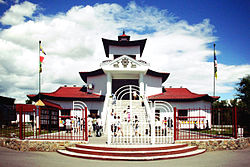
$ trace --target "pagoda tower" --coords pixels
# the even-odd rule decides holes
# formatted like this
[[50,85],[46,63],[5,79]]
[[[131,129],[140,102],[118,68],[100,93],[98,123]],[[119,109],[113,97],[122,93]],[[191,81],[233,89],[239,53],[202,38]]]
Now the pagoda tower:
[[[79,72],[83,80],[88,85],[94,85],[94,89],[90,92],[99,93],[106,96],[110,96],[113,94],[115,94],[118,89],[126,85],[136,85],[139,89],[139,95],[142,96],[146,95],[147,96],[153,95],[158,93],[162,93],[162,83],[165,82],[169,75],[169,73],[161,73],[151,70],[149,64],[141,59],[147,39],[137,40],[131,41],[129,35],[128,37],[123,30],[123,34],[119,36],[117,42],[116,40],[102,39],[103,44],[105,53],[107,60],[103,61],[100,66],[101,68],[97,70],[90,72]],[[99,75],[99,81],[97,78]],[[106,75],[102,77],[101,75]]]

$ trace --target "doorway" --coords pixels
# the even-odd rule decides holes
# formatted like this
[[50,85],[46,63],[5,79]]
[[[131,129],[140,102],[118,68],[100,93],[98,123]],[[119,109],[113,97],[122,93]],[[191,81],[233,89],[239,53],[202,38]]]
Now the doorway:
[[[134,85],[138,87],[139,86],[139,82],[138,79],[113,79],[112,82],[112,93],[114,94],[117,90],[123,86],[128,85]],[[129,98],[129,94],[128,94],[126,95],[125,95],[123,99],[126,100],[130,99]]]

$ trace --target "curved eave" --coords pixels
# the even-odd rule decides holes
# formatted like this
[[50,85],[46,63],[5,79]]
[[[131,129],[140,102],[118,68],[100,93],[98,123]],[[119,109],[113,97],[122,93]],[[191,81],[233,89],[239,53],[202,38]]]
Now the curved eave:
[[87,82],[87,77],[92,76],[96,76],[104,74],[104,71],[101,69],[99,69],[94,71],[88,72],[79,72],[80,75],[82,79],[86,84]]
[[110,40],[102,38],[102,41],[103,43],[106,56],[107,57],[109,57],[109,47],[110,45],[115,46],[140,46],[140,55],[141,57],[145,46],[145,44],[147,39],[132,41],[120,41]]
[[170,73],[162,73],[154,71],[149,69],[146,74],[149,75],[159,77],[163,78],[162,79],[162,83],[164,83],[167,79],[169,77]]
[[218,99],[220,97],[217,97],[215,98],[208,95],[203,95],[199,97],[182,98],[169,98],[159,97],[155,97],[151,98],[149,97],[148,96],[149,100],[153,101],[162,100],[160,101],[175,102],[185,102],[198,101],[203,100],[207,101],[212,102]]
[[[40,96],[41,99],[55,100],[62,101],[72,101],[76,100],[89,101],[104,101],[105,97],[105,96],[102,95],[98,97],[85,97],[87,98],[83,97],[61,97],[55,96],[45,95],[41,93]],[[27,98],[28,96],[31,100],[36,101],[38,100],[38,95],[27,95]]]

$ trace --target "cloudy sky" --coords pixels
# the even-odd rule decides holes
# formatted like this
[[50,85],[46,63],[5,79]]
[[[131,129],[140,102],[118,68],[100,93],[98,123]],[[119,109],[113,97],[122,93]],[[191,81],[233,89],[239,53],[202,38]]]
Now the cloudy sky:
[[55,91],[59,86],[75,84],[79,86],[84,85],[79,75],[79,71],[90,71],[99,68],[100,62],[106,58],[102,44],[101,38],[115,39],[121,34],[123,29],[130,35],[132,40],[147,38],[147,42],[142,58],[151,64],[151,69],[161,72],[170,72],[170,77],[165,83],[165,87],[185,87],[196,93],[204,93],[213,94],[213,43],[216,43],[218,66],[218,78],[216,84],[216,95],[221,96],[221,99],[229,99],[234,97],[235,92],[234,88],[239,79],[250,74],[249,37],[249,26],[250,5],[249,1],[232,1],[228,0],[214,1],[185,0],[178,2],[169,0],[155,1],[150,0],[136,1],[126,1],[64,0],[23,1],[19,0],[0,0],[0,95],[16,98],[16,102],[25,102],[27,94],[38,93],[38,41],[41,40],[43,48],[47,54],[44,61],[42,76],[42,92],[48,92]]

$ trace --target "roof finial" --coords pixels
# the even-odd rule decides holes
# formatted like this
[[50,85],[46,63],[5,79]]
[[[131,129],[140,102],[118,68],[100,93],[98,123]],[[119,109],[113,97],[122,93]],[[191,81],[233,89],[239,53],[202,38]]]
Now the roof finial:
[[118,41],[129,41],[130,40],[130,36],[129,36],[125,34],[125,30],[123,28],[123,34],[118,36]]

